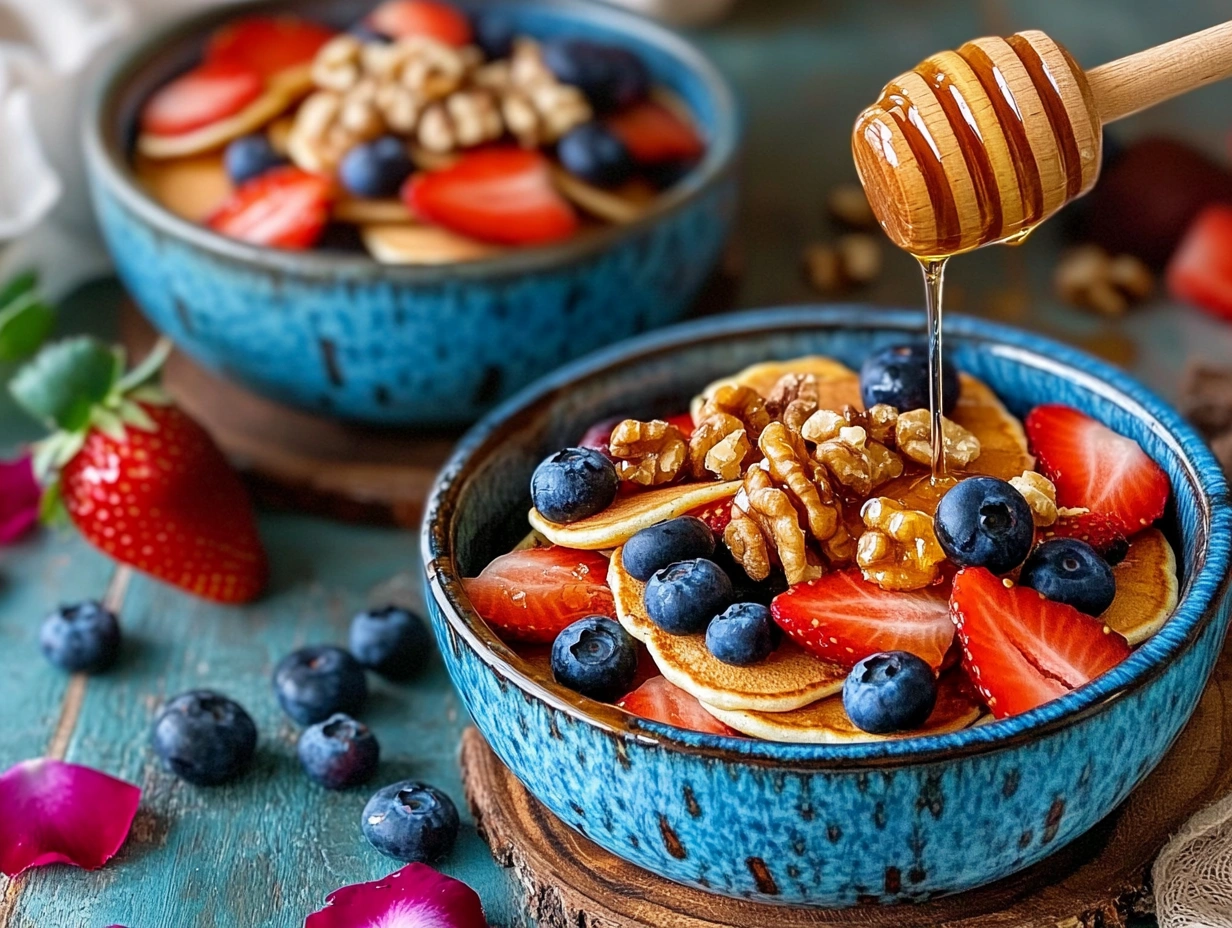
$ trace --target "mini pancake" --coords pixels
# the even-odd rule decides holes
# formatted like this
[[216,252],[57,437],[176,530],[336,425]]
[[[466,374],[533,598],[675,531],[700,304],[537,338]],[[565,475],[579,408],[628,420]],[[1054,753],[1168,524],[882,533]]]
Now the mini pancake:
[[691,403],[691,412],[695,415],[706,398],[714,393],[720,385],[735,384],[751,387],[764,397],[768,396],[780,379],[787,374],[814,375],[825,385],[822,394],[822,407],[840,409],[847,404],[862,408],[858,375],[836,360],[822,356],[806,356],[786,361],[765,362],[753,365],[732,376],[715,381],[708,385]]
[[636,533],[655,524],[681,516],[697,508],[735,495],[740,486],[739,480],[722,483],[691,483],[638,493],[619,499],[604,511],[575,523],[565,524],[550,522],[533,508],[529,515],[530,524],[553,544],[584,550],[608,550],[623,544]]
[[410,211],[402,201],[396,198],[380,199],[366,199],[343,195],[334,202],[332,213],[335,220],[362,225],[385,225],[412,224],[416,221]]
[[1130,645],[1138,645],[1160,629],[1175,610],[1178,600],[1178,581],[1175,555],[1165,536],[1157,528],[1150,528],[1133,537],[1126,558],[1113,568],[1116,585],[1116,596],[1111,606],[1099,617],[1103,622],[1126,638]]
[[434,265],[477,260],[499,254],[501,250],[495,246],[457,234],[441,227],[404,222],[365,225],[361,229],[362,240],[373,258],[384,264],[419,265]]
[[160,135],[144,132],[139,135],[136,146],[138,153],[154,159],[170,159],[199,154],[219,149],[235,138],[257,131],[281,115],[312,87],[310,67],[306,65],[291,69],[270,79],[263,94],[237,113],[192,131],[173,135]]
[[703,707],[716,718],[742,734],[771,741],[819,744],[844,744],[894,740],[953,732],[968,727],[977,721],[983,712],[983,707],[961,671],[954,671],[944,675],[939,682],[938,700],[935,709],[923,727],[911,732],[889,735],[875,735],[860,730],[851,721],[844,708],[841,696],[835,695],[791,712],[774,713],[725,710],[703,703]]
[[139,181],[160,204],[174,214],[191,222],[201,222],[207,219],[226,201],[233,191],[233,186],[225,170],[221,153],[213,152],[169,160],[155,160],[138,154],[134,166]]
[[634,637],[643,642],[662,676],[707,705],[724,709],[776,713],[800,709],[841,690],[846,673],[840,666],[819,659],[786,638],[768,659],[750,667],[735,667],[719,661],[707,650],[704,634],[677,636],[662,631],[646,615],[643,600],[645,585],[624,571],[619,548],[610,561],[608,581],[613,593],[618,621]]
[[608,190],[589,184],[562,168],[554,167],[552,173],[554,184],[560,192],[576,206],[590,215],[614,224],[628,224],[642,217],[656,197],[656,193],[647,183],[635,181],[615,190]]

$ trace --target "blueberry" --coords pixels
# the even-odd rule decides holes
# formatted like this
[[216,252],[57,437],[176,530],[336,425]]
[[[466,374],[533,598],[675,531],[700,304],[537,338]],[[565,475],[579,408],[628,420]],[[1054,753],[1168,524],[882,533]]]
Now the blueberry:
[[934,526],[937,538],[950,560],[961,567],[983,567],[998,575],[1007,573],[1022,563],[1030,553],[1034,539],[1034,528],[1032,512],[1022,495],[1007,482],[993,477],[972,477],[964,480],[948,491],[942,499],[936,511]]
[[385,198],[397,196],[404,182],[414,169],[404,142],[396,136],[387,135],[353,147],[343,156],[338,169],[338,176],[344,188],[355,196],[363,198]]
[[634,535],[627,541],[622,550],[622,563],[626,571],[636,579],[646,582],[658,571],[676,562],[698,558],[711,558],[717,548],[714,534],[704,521],[692,516],[683,516],[645,528]]
[[559,633],[552,647],[551,660],[553,675],[557,682],[581,694],[600,701],[612,701],[628,693],[637,670],[638,658],[636,642],[619,624],[607,617],[591,616],[575,622]]
[[[903,412],[921,408],[930,408],[928,347],[921,344],[905,344],[881,349],[866,359],[861,369],[861,391],[865,409],[877,404],[887,404]],[[960,386],[957,370],[943,356],[943,414],[950,415],[959,400]]]
[[613,462],[599,451],[583,448],[570,448],[547,457],[536,469],[531,479],[531,495],[534,506],[544,518],[557,523],[569,523],[579,521],[604,510],[615,500],[619,487],[619,480]]
[[590,122],[577,127],[565,135],[558,144],[557,153],[562,164],[570,172],[588,183],[601,187],[615,187],[624,183],[632,176],[635,166],[632,156],[622,141],[609,129],[600,122]]
[[[760,581],[756,581],[749,577],[743,566],[731,555],[730,550],[725,544],[718,544],[713,555],[709,558],[721,567],[731,580],[734,594],[733,602],[751,602],[769,606],[775,597],[786,591],[789,586],[782,568],[772,567],[768,577]],[[775,625],[776,640],[780,629]]]
[[511,18],[498,12],[483,12],[472,17],[472,25],[475,43],[480,47],[488,61],[511,57],[516,34],[516,28]]
[[596,111],[604,113],[626,107],[645,97],[649,88],[650,79],[646,67],[637,55],[626,49],[580,39],[552,39],[542,43],[542,57],[545,64],[562,83],[577,86],[586,96]]
[[62,606],[45,618],[40,629],[40,647],[44,656],[57,667],[70,672],[99,673],[111,667],[118,657],[121,641],[121,631],[115,615],[95,600],[78,604]]
[[236,779],[249,765],[254,755],[257,741],[257,730],[252,718],[238,703],[218,693],[207,690],[194,690],[178,695],[163,705],[156,716],[152,732],[152,747],[165,769],[186,781],[201,786],[217,785]]
[[1020,583],[1035,590],[1051,600],[1067,604],[1091,616],[1099,616],[1111,605],[1116,593],[1115,577],[1109,564],[1090,544],[1075,538],[1056,538],[1040,545],[1027,560],[1020,575]]
[[434,787],[420,782],[407,780],[382,788],[370,798],[363,811],[361,825],[363,833],[372,846],[385,855],[404,862],[432,863],[448,855],[454,846],[459,829],[459,817],[455,804],[446,794]]
[[848,676],[843,686],[843,705],[850,719],[859,729],[872,734],[889,734],[917,729],[925,723],[932,712],[937,698],[937,681],[930,664],[913,654],[901,650],[870,655],[858,662]]
[[412,678],[423,669],[434,650],[431,634],[423,619],[407,610],[392,605],[359,613],[352,619],[349,637],[349,649],[359,663],[391,680],[404,681]]
[[651,620],[666,632],[679,635],[699,633],[705,630],[713,618],[723,612],[732,604],[734,597],[732,583],[727,574],[715,562],[705,559],[693,559],[675,563],[655,573],[647,583],[644,594],[644,605]]
[[305,729],[299,738],[297,752],[303,769],[312,780],[327,789],[336,790],[346,789],[369,780],[376,772],[380,751],[378,742],[369,728],[346,714],[337,713],[325,721]]
[[363,706],[368,694],[367,682],[363,668],[353,656],[340,648],[329,646],[304,647],[284,657],[275,668],[273,683],[280,705],[291,718],[303,725],[318,723],[339,712],[354,714]]
[[224,165],[227,173],[234,184],[239,185],[256,178],[274,168],[287,163],[285,158],[274,149],[268,137],[263,132],[237,138],[226,147],[224,155]]
[[722,662],[736,666],[748,666],[765,660],[773,652],[775,645],[774,624],[770,611],[766,606],[754,603],[739,603],[729,607],[726,611],[712,619],[706,631],[706,645],[711,654]]

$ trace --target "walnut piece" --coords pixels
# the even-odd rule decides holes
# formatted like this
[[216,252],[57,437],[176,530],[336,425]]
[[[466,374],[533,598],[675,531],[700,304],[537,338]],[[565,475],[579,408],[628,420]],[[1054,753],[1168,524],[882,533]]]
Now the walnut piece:
[[609,449],[616,462],[617,471],[621,479],[645,486],[657,486],[672,482],[684,470],[688,457],[688,445],[678,427],[661,420],[646,422],[631,419],[620,422],[612,432]]
[[[752,579],[766,579],[773,557],[782,565],[788,583],[793,585],[823,576],[824,567],[810,559],[805,532],[801,527],[797,509],[787,492],[775,486],[769,473],[755,464],[746,474],[744,485],[733,502],[732,521],[725,530],[724,541]],[[762,538],[759,542],[752,531],[755,527]]]
[[1020,476],[1012,478],[1009,482],[1025,499],[1032,511],[1034,524],[1038,527],[1052,526],[1057,520],[1059,515],[1056,500],[1056,489],[1052,482],[1042,474],[1032,471],[1026,471]]
[[721,384],[711,395],[706,398],[694,417],[695,425],[700,426],[707,418],[718,413],[723,413],[733,416],[742,423],[751,441],[758,439],[771,420],[764,400],[758,392],[749,387],[735,384]]
[[743,423],[734,416],[724,413],[715,413],[704,420],[696,427],[689,440],[692,474],[695,479],[704,479],[711,475],[718,476],[722,481],[739,479],[744,470],[744,465],[753,450]]
[[1124,254],[1113,257],[1098,245],[1088,244],[1070,250],[1061,257],[1054,274],[1054,286],[1059,297],[1069,304],[1112,317],[1123,315],[1132,304],[1146,299],[1154,289],[1154,280],[1150,270],[1141,260],[1132,255]]
[[856,560],[866,579],[886,590],[905,591],[921,589],[935,582],[945,555],[934,533],[932,518],[923,512],[904,508],[898,503],[887,498],[879,497],[867,501],[860,512],[867,529],[858,541]]
[[866,430],[858,426],[846,426],[840,428],[837,435],[819,444],[814,452],[815,459],[825,464],[835,481],[857,496],[866,497],[876,488],[902,474],[904,467],[900,456],[879,442],[869,440]]
[[826,208],[831,218],[844,225],[857,229],[871,231],[877,228],[878,224],[863,188],[859,183],[847,182],[832,187],[826,196]]
[[814,374],[785,374],[775,385],[766,400],[766,408],[771,417],[780,421],[793,431],[800,432],[805,421],[819,409],[820,383]]
[[882,264],[882,249],[880,241],[874,236],[861,233],[851,233],[840,237],[834,244],[813,243],[806,247],[803,257],[805,272],[809,282],[814,288],[823,293],[835,293],[849,288],[870,284],[880,275]]
[[890,447],[895,445],[897,424],[899,414],[895,408],[884,404],[877,404],[866,412],[847,405],[841,410],[817,410],[799,427],[804,439],[817,443],[824,442],[837,437],[843,427],[859,427],[864,429],[869,439]]
[[824,467],[810,457],[803,439],[780,422],[770,422],[759,438],[759,448],[765,456],[769,473],[777,483],[781,484],[804,509],[809,532],[816,540],[824,542],[833,536],[839,524],[841,512]]
[[[932,460],[931,429],[931,415],[928,408],[899,413],[896,424],[896,446],[901,453],[917,463],[928,465]],[[944,453],[947,466],[964,467],[978,458],[981,450],[979,439],[972,433],[957,423],[943,417],[942,426]]]

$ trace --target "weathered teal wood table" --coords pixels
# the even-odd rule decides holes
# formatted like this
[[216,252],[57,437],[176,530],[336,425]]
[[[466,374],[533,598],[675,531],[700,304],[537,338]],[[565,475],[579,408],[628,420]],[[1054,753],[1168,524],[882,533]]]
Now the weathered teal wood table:
[[[141,785],[145,793],[133,834],[116,860],[95,874],[53,866],[0,885],[0,924],[17,928],[254,928],[296,926],[337,886],[382,876],[397,867],[364,844],[357,822],[368,791],[330,794],[307,783],[294,758],[295,727],[279,712],[268,683],[273,662],[300,644],[343,641],[349,616],[367,603],[420,602],[417,541],[413,533],[344,526],[293,515],[268,514],[261,525],[275,566],[270,596],[243,610],[211,607],[137,575],[126,582],[113,565],[71,535],[48,533],[0,553],[0,768],[45,753],[95,766]],[[738,251],[744,279],[736,302],[747,307],[813,299],[798,266],[802,245],[828,233],[820,202],[830,185],[853,177],[846,133],[853,117],[888,78],[937,49],[953,47],[974,35],[1038,26],[1068,45],[1080,61],[1094,64],[1226,19],[1226,4],[1211,0],[1164,4],[1118,0],[952,3],[870,3],[860,0],[745,0],[732,20],[700,38],[744,94],[749,130],[746,203]],[[1051,331],[1115,354],[1158,391],[1173,396],[1183,360],[1196,355],[1232,364],[1232,330],[1194,311],[1160,301],[1114,324],[1057,306],[1048,284],[1058,242],[1052,229],[1018,249],[1000,249],[955,261],[949,291],[956,308]],[[178,782],[158,770],[145,744],[154,708],[168,695],[199,685],[216,688],[243,702],[257,719],[262,739],[257,767],[236,785],[204,791]],[[437,783],[462,800],[455,754],[465,715],[439,664],[413,686],[378,684],[366,714],[385,748],[380,780],[388,782],[411,775]],[[36,640],[40,618],[59,602],[106,596],[118,604],[128,641],[120,667],[98,678],[68,678],[41,661]],[[1205,90],[1117,128],[1124,139],[1154,129],[1181,135],[1221,155],[1232,112],[1232,86]],[[444,868],[480,890],[493,925],[523,926],[520,902],[472,828]],[[107,331],[119,301],[114,285],[80,292],[62,318],[65,330]],[[918,275],[907,258],[894,254],[880,283],[862,297],[883,305],[919,305]],[[0,455],[34,434],[5,400],[0,400]]]

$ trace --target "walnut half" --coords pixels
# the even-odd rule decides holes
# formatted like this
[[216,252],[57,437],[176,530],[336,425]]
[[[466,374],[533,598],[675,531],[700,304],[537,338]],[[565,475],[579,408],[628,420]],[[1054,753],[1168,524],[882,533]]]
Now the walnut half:
[[885,498],[873,498],[866,502],[861,512],[867,530],[858,541],[856,560],[866,579],[887,590],[906,591],[925,588],[937,580],[945,554],[935,536],[932,518],[923,512],[905,508],[895,501]]
[[[919,409],[899,414],[896,424],[896,441],[898,449],[903,455],[918,463],[928,465],[932,460],[931,427],[931,415],[929,409]],[[981,443],[974,434],[954,421],[943,417],[942,429],[945,460],[948,466],[963,467],[975,461],[981,453]]]
[[755,465],[746,474],[744,484],[733,502],[732,520],[724,531],[724,541],[752,579],[761,580],[766,578],[774,561],[781,563],[788,583],[793,585],[823,576],[824,567],[810,560],[805,533],[800,524],[798,512],[789,494],[775,485],[769,473]]
[[630,419],[620,422],[613,431],[609,443],[609,450],[616,462],[617,474],[624,480],[646,486],[656,486],[669,483],[676,479],[684,469],[688,458],[688,445],[678,427],[661,420],[645,422]]
[[1032,471],[1026,471],[1020,476],[1012,478],[1009,482],[1026,500],[1032,511],[1034,524],[1038,527],[1049,527],[1057,521],[1059,515],[1056,500],[1056,489],[1052,482],[1042,474]]

